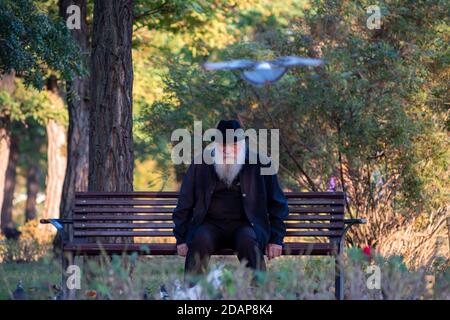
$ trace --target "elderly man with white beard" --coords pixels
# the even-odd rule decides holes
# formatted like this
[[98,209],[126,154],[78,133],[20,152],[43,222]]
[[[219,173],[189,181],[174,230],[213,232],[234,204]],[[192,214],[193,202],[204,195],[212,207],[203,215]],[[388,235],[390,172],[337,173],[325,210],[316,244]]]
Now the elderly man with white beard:
[[[232,248],[237,254],[238,259],[252,269],[266,271],[264,252],[270,260],[281,255],[286,228],[284,221],[288,214],[287,201],[278,183],[277,175],[261,175],[261,168],[271,165],[261,163],[259,154],[256,163],[250,163],[249,151],[242,128],[237,120],[221,120],[217,127],[224,140],[215,142],[213,158],[214,164],[191,164],[182,182],[177,206],[173,213],[174,229],[178,254],[185,257],[185,277],[204,275],[208,266],[210,256],[222,248]],[[233,141],[227,141],[226,130],[233,130]]]

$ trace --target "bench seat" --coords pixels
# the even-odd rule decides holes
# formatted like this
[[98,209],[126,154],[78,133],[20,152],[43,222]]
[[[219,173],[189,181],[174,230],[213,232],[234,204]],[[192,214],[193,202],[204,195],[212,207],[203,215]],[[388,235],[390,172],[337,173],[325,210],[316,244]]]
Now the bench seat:
[[[136,243],[126,244],[74,243],[69,243],[64,245],[64,252],[73,252],[79,255],[101,255],[102,251],[104,251],[108,254],[120,254],[124,253],[129,254],[135,252],[140,255],[176,255],[176,245],[169,243]],[[333,246],[329,243],[286,243],[283,249],[283,255],[329,255],[333,254]],[[223,249],[215,253],[215,255],[235,255],[234,251],[231,249]]]

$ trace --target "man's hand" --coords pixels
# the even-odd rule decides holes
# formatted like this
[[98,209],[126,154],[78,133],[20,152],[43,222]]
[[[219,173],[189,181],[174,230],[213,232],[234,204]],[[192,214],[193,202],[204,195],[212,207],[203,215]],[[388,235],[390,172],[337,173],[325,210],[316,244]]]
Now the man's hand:
[[270,260],[277,257],[281,255],[282,251],[282,246],[277,244],[269,243],[266,247],[266,254],[269,260]]
[[182,243],[182,244],[177,245],[177,254],[181,256],[185,256],[187,255],[188,247],[186,243]]

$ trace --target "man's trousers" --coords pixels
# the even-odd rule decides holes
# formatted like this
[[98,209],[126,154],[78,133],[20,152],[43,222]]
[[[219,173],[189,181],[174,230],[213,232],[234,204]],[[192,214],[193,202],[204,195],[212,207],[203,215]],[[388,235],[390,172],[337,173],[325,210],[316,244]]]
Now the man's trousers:
[[245,220],[234,220],[212,219],[207,217],[201,225],[196,230],[192,237],[192,240],[187,243],[188,247],[188,251],[185,262],[185,280],[187,275],[199,276],[205,273],[209,263],[210,256],[214,253],[223,248],[232,248],[237,254],[239,261],[245,261],[247,267],[257,270],[265,271],[266,269],[264,258],[264,250],[258,243],[255,232],[249,222]]

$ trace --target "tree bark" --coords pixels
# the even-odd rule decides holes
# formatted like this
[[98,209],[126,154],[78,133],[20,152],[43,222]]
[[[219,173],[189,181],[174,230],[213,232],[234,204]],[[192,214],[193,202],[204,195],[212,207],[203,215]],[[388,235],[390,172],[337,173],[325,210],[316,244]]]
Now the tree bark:
[[[5,179],[9,159],[10,151],[10,119],[9,115],[10,113],[9,106],[0,105],[0,208],[2,208],[3,198],[4,197]],[[10,94],[14,91],[14,73],[6,75],[0,75],[0,91],[5,91]],[[1,220],[0,222],[0,229],[1,227]]]
[[[67,151],[67,165],[62,194],[63,194],[60,206],[60,218],[71,218],[74,204],[75,192],[82,191],[87,191],[88,183],[89,145],[89,108],[90,104],[89,83],[89,75],[77,77],[67,84],[68,97],[67,101],[69,116]],[[68,18],[67,9],[70,5],[77,5],[80,9],[80,29],[75,29],[71,30],[72,35],[77,43],[83,55],[86,68],[89,68],[90,55],[89,32],[87,21],[87,11],[86,0],[60,0],[59,3],[60,16],[65,20]],[[60,235],[55,238],[54,244],[56,248],[59,248]],[[71,229],[66,226],[65,229],[67,235]]]
[[39,179],[41,170],[40,165],[40,156],[43,144],[44,144],[43,136],[41,132],[42,126],[32,119],[27,119],[27,128],[22,133],[23,145],[26,146],[19,151],[24,153],[26,174],[26,192],[27,196],[25,208],[25,222],[32,220],[37,219],[37,196],[40,188]]
[[37,218],[36,207],[37,200],[37,196],[39,189],[39,165],[36,163],[29,163],[27,172],[27,176],[26,187],[27,197],[25,211],[25,221],[33,220]]
[[[9,160],[10,150],[10,142],[9,119],[5,118],[1,121],[2,123],[0,129],[0,208],[2,208],[5,186],[5,179]],[[0,228],[1,226],[1,220],[0,222]]]
[[[47,152],[48,162],[48,172],[46,184],[46,195],[43,214],[43,218],[55,218],[59,217],[59,210],[66,167],[66,134],[64,126],[53,119],[48,121],[46,126],[48,142],[48,148]],[[61,110],[64,108],[64,102],[59,91],[57,86],[56,77],[52,76],[48,79],[47,88],[47,94],[52,104],[53,108]]]
[[[132,86],[133,82],[132,45],[133,0],[122,0],[110,1],[96,0],[94,4],[94,13],[91,64],[91,92],[92,102],[90,110],[89,173],[89,191],[133,191],[133,174],[134,164],[132,130]],[[119,238],[109,237],[102,240],[106,242],[132,242],[132,238]]]
[[12,215],[13,204],[15,187],[16,181],[16,168],[19,156],[19,155],[17,142],[13,134],[11,138],[10,149],[7,168],[5,177],[4,190],[4,194],[3,201],[1,209],[1,229],[4,234],[7,229],[12,229],[15,227],[13,222]]
[[133,191],[133,171],[134,165],[132,131],[132,83],[133,79],[132,60],[132,36],[133,0],[106,1],[96,0],[94,7],[94,15],[91,66],[91,74],[92,104],[90,110],[89,191]]

